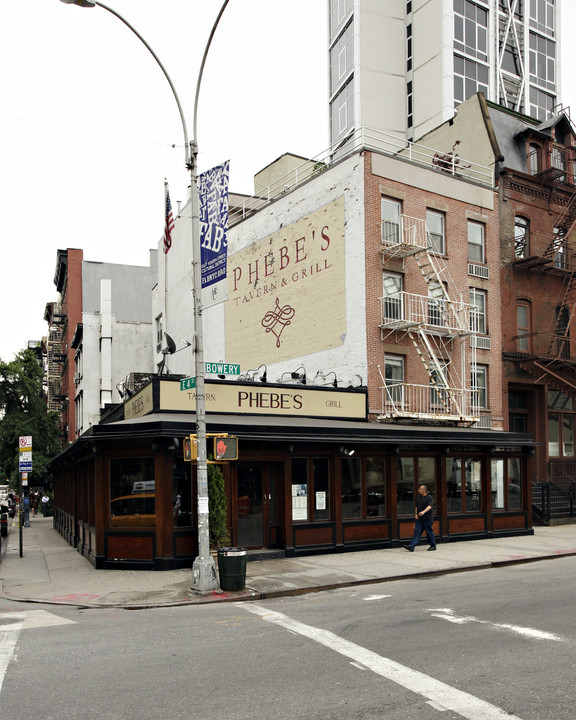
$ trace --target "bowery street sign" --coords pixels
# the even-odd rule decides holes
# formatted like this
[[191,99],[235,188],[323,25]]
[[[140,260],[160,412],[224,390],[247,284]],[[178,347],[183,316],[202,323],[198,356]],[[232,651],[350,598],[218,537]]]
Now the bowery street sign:
[[218,363],[213,363],[205,362],[205,372],[208,374],[217,374],[240,375],[240,364]]
[[180,389],[181,391],[185,390],[194,389],[196,386],[196,378],[194,377],[188,377],[190,378],[185,378],[180,381]]

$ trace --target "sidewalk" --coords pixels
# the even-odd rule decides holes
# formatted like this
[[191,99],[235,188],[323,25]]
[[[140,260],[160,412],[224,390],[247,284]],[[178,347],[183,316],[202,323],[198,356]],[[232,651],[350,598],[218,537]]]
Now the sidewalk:
[[420,545],[412,554],[401,548],[247,562],[246,590],[238,592],[214,592],[207,596],[197,596],[190,592],[191,569],[158,571],[96,570],[52,528],[52,518],[37,517],[31,519],[29,528],[23,528],[23,558],[19,554],[19,534],[17,526],[9,527],[9,538],[2,538],[0,569],[0,596],[5,600],[93,607],[122,607],[132,609],[226,601],[261,599],[392,580],[514,564],[567,556],[576,556],[576,524],[535,528],[535,535],[438,544],[437,553],[426,553],[427,545]]

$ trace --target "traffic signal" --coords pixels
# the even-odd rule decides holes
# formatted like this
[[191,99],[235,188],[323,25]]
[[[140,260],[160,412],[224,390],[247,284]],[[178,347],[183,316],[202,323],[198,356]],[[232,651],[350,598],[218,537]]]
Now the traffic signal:
[[238,438],[233,436],[226,436],[222,437],[215,437],[214,439],[213,456],[216,461],[227,460],[237,460],[238,456]]

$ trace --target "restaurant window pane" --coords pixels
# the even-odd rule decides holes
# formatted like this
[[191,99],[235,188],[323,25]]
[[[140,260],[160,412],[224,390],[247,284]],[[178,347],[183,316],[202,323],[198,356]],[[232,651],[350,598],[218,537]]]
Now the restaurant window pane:
[[504,459],[492,459],[491,464],[491,503],[492,509],[504,509],[506,496],[505,497]]
[[329,487],[329,463],[328,458],[313,458],[314,487],[314,520],[327,520],[330,518]]
[[361,484],[361,460],[357,458],[341,458],[342,490],[342,518],[355,518],[362,517]]
[[466,511],[481,511],[481,461],[468,459],[466,462]]
[[371,517],[376,516],[386,516],[386,484],[385,461],[383,458],[377,458],[367,457],[365,461],[366,465],[367,506],[367,516]]
[[308,520],[308,460],[305,458],[292,458],[292,520],[297,521]]
[[447,501],[447,512],[462,512],[462,462],[460,458],[446,458],[446,465]]
[[155,496],[154,459],[150,457],[137,459],[114,459],[110,461],[110,527],[154,527],[156,523]]
[[414,458],[399,458],[397,462],[397,509],[398,515],[414,515],[415,506],[414,483]]
[[522,507],[522,492],[521,469],[521,458],[508,458],[508,510],[521,509]]

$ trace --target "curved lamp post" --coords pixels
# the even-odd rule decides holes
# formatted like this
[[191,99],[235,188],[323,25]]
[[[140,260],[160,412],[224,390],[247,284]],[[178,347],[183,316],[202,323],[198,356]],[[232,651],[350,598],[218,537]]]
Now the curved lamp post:
[[148,43],[126,19],[110,7],[96,0],[60,0],[66,4],[72,4],[87,8],[100,7],[114,15],[130,29],[146,47],[158,64],[169,84],[175,99],[180,116],[184,136],[185,156],[185,164],[191,175],[191,220],[192,242],[195,341],[196,413],[196,428],[198,453],[197,471],[198,556],[194,561],[192,569],[192,589],[201,593],[209,593],[218,586],[214,561],[210,554],[209,539],[207,458],[205,402],[202,313],[201,290],[201,261],[198,187],[197,182],[197,115],[200,87],[207,55],[214,35],[222,15],[229,1],[225,0],[214,23],[205,48],[196,85],[193,120],[193,136],[190,142],[181,103],[171,79],[157,55]]

